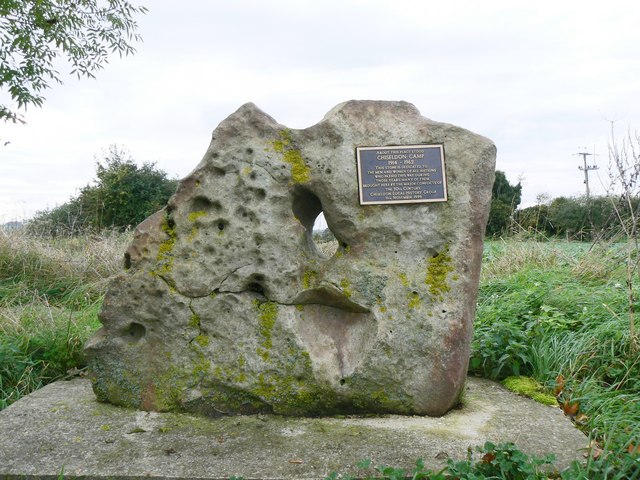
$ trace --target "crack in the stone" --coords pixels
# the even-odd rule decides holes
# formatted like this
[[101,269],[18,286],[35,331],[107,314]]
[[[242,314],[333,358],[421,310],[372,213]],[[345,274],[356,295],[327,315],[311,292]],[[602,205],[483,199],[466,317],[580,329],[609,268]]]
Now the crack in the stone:
[[279,183],[281,181],[273,175],[267,168],[256,161],[252,162],[240,159],[239,162],[244,163],[248,164],[246,165],[254,166],[259,168],[269,175],[273,180]]
[[220,290],[223,284],[233,275],[239,270],[248,266],[252,265],[252,263],[246,263],[248,264],[243,264],[229,272],[219,283],[216,289]]
[[[252,265],[252,263],[248,263],[240,266],[230,272],[219,282],[218,286],[208,293],[201,295],[189,295],[180,291],[173,281],[171,281],[164,276],[160,274],[155,275],[162,280],[169,288],[177,293],[182,296],[189,299],[196,299],[205,298],[213,294],[221,292],[220,288],[228,278],[234,274],[239,270],[245,267]],[[238,292],[228,291],[222,290],[223,293],[240,293]]]
[[180,295],[187,298],[192,298],[187,295],[182,293],[171,281],[160,274],[156,274],[158,278],[159,278],[168,286],[170,290],[173,290]]
[[197,318],[197,325],[193,325],[198,328],[198,333],[190,339],[189,338],[188,344],[191,345],[196,338],[201,335],[205,335],[201,325],[200,318],[200,317],[193,307],[193,299],[191,299],[189,303],[188,307],[192,314],[192,318]]

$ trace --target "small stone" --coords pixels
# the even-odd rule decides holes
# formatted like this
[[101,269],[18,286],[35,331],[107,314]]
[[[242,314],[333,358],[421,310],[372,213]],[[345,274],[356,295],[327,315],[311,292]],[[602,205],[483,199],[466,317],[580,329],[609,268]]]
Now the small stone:
[[[88,344],[94,390],[100,400],[146,410],[181,410],[213,416],[242,413],[276,413],[288,415],[315,415],[381,413],[441,415],[459,402],[467,369],[484,234],[494,177],[495,147],[489,140],[461,128],[426,119],[407,102],[350,101],[333,108],[320,123],[303,130],[288,129],[249,103],[220,123],[201,163],[183,180],[165,208],[141,223],[125,257],[125,271],[112,281],[99,316],[104,326]],[[446,202],[360,206],[355,156],[356,146],[444,144],[448,197]],[[322,211],[339,245],[330,257],[319,251],[312,238],[314,221]]]

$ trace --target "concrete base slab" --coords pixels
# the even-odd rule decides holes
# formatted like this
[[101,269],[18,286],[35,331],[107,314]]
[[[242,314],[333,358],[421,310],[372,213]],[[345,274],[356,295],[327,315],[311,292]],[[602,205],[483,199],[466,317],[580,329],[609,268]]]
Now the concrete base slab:
[[575,459],[580,459],[588,439],[556,408],[545,406],[511,393],[495,382],[469,377],[467,383],[463,406],[439,418],[388,415],[376,417],[318,418],[290,418],[267,415],[237,416],[212,419],[182,414],[143,412],[97,403],[87,379],[56,382],[22,399],[0,413],[0,479],[33,479],[56,478],[63,470],[65,478],[112,479],[152,478],[159,479],[226,479],[235,475],[250,479],[308,479],[323,478],[331,472],[354,473],[356,462],[370,458],[376,465],[383,464],[412,469],[417,458],[423,458],[428,468],[437,469],[445,465],[447,458],[464,459],[469,448],[491,441],[495,443],[510,441],[529,454],[556,453],[558,468],[563,468]]

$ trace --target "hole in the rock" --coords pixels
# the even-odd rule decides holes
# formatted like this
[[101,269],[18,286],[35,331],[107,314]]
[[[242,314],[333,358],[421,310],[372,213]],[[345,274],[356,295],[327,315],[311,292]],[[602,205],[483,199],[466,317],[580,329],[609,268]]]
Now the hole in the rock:
[[133,322],[127,328],[125,332],[126,336],[128,337],[131,342],[136,342],[143,338],[146,334],[146,330],[145,326],[139,323]]
[[343,377],[342,380],[341,378],[339,382],[340,384],[341,385],[345,385],[346,381]]
[[263,286],[260,283],[256,282],[252,282],[247,285],[247,290],[258,293],[259,294],[264,296],[265,291]]
[[240,216],[244,218],[248,217],[249,216],[249,212],[247,210],[244,206],[241,206],[237,208],[235,212],[236,216]]
[[199,196],[194,197],[192,201],[192,211],[206,211],[211,209],[213,205],[212,201],[206,197],[202,195],[197,195]]
[[124,255],[124,266],[125,270],[127,270],[131,268],[131,257],[129,253],[127,251]]
[[332,256],[337,250],[338,242],[333,232],[329,229],[324,215],[321,201],[315,194],[305,187],[297,186],[293,193],[292,211],[294,215],[306,229],[308,242],[309,246],[315,249],[324,256]]
[[306,229],[310,232],[313,230],[315,220],[322,211],[322,205],[319,198],[312,192],[306,188],[297,185],[293,193],[293,200],[292,209],[294,215]]
[[253,149],[249,147],[250,148],[246,148],[246,153],[249,154],[253,154]]
[[447,313],[447,311],[443,309],[442,311],[443,315],[445,313]]
[[215,167],[211,170],[213,170],[213,174],[217,176],[224,176],[226,175],[226,171],[223,169],[219,167]]
[[313,239],[318,249],[326,256],[333,256],[336,252],[338,248],[338,241],[331,230],[329,229],[325,218],[322,211],[315,220],[313,230]]
[[250,176],[249,174],[250,178],[250,179],[254,180],[258,177],[257,176],[255,172],[251,172]]
[[223,231],[225,228],[225,222],[221,221],[219,221],[217,225],[217,228],[221,231]]
[[264,200],[266,197],[266,191],[263,189],[256,189],[255,188],[254,193],[257,199],[262,200]]

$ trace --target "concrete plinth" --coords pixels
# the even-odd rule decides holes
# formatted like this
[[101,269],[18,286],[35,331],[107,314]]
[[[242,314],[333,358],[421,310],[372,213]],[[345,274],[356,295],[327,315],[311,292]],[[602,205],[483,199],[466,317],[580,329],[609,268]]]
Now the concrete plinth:
[[353,473],[355,464],[364,459],[372,459],[375,465],[384,464],[411,469],[417,458],[423,458],[428,468],[434,469],[444,467],[447,458],[464,459],[470,446],[478,446],[489,440],[495,442],[511,441],[528,454],[556,453],[557,467],[563,468],[573,460],[581,458],[588,439],[556,408],[545,406],[507,391],[499,384],[484,379],[468,378],[463,406],[439,418],[388,416],[357,418],[291,418],[267,415],[237,416],[212,419],[183,414],[145,412],[125,409],[97,402],[87,379],[56,382],[22,399],[0,413],[0,479],[33,479],[56,478],[63,470],[65,478],[112,479],[152,478],[157,479],[226,479],[233,476],[241,476],[247,479],[321,479],[332,471]]

